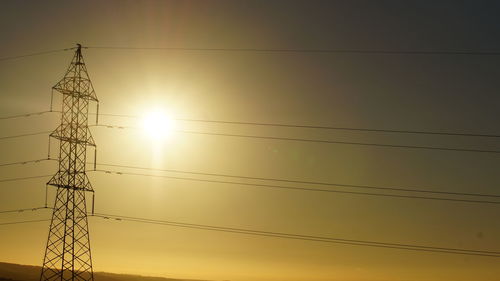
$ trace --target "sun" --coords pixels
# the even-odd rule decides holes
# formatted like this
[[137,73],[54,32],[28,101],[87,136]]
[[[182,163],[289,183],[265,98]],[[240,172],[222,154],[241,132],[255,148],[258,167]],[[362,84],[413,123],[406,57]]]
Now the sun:
[[154,140],[160,140],[164,139],[168,137],[173,133],[175,126],[174,119],[171,118],[161,110],[157,110],[147,113],[143,118],[143,128],[146,134]]

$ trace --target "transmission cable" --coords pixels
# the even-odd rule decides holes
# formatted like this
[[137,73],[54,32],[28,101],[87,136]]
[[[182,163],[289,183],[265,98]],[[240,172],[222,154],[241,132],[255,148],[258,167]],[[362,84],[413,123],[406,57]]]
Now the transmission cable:
[[374,132],[389,133],[412,134],[438,135],[449,136],[481,137],[500,138],[500,134],[484,134],[470,133],[448,132],[426,131],[401,130],[387,129],[377,129],[365,128],[345,127],[324,126],[312,125],[299,125],[295,124],[273,123],[250,122],[236,121],[215,120],[195,119],[174,119],[176,120],[190,122],[215,123],[222,124],[264,126],[294,128],[319,129],[332,130],[353,131]]
[[310,139],[298,138],[278,137],[268,136],[250,135],[234,134],[220,133],[204,132],[181,130],[176,130],[176,132],[191,134],[208,135],[229,137],[246,138],[261,139],[265,139],[287,141],[310,142],[314,143],[337,144],[349,145],[370,146],[393,148],[415,149],[436,150],[444,151],[467,152],[486,153],[490,153],[499,154],[500,151],[496,150],[474,149],[441,147],[429,146],[403,145],[373,143],[340,141],[326,140]]
[[[358,185],[338,183],[294,180],[290,179],[257,177],[224,174],[218,173],[212,173],[192,171],[188,171],[173,169],[163,169],[126,165],[120,165],[116,164],[87,162],[86,164],[99,166],[123,168],[130,169],[177,173],[197,175],[208,176],[231,178],[248,180],[269,181],[288,183],[293,183],[325,186],[370,189],[392,191],[408,192],[446,195],[465,196],[500,198],[500,195],[496,194],[474,193],[429,190],[412,188],[388,187],[380,186]],[[139,174],[116,171],[104,170],[89,170],[89,172],[96,171],[107,173],[113,173],[118,175],[125,174],[147,176],[156,176],[158,175]],[[56,161],[59,159],[48,158],[50,159],[42,159],[38,161]],[[321,189],[308,189],[310,188],[304,190],[321,191]],[[179,179],[187,179],[185,178],[173,177]],[[303,188],[299,188],[300,191],[305,189]],[[239,184],[242,182],[234,182]]]
[[[393,133],[408,134],[440,135],[447,136],[479,137],[496,138],[500,138],[500,134],[487,134],[479,133],[457,132],[442,132],[434,131],[412,130],[385,129],[369,128],[346,127],[313,125],[292,124],[265,122],[252,122],[240,121],[218,120],[198,119],[180,118],[174,118],[173,120],[188,122],[213,123],[220,124],[246,125],[259,126],[281,127],[290,128],[322,129],[327,130],[359,131],[368,132]],[[112,117],[133,118],[140,118],[140,116],[135,115],[119,114],[99,113],[99,115]]]
[[313,49],[291,48],[206,48],[184,47],[149,47],[113,46],[84,46],[85,49],[98,49],[121,50],[155,50],[178,51],[190,51],[213,52],[266,53],[289,54],[298,53],[337,54],[352,54],[395,55],[458,55],[481,56],[500,56],[500,51],[485,51],[463,50],[431,50],[427,51],[423,50],[410,50],[406,51],[402,50],[385,50],[351,49]]
[[30,136],[40,135],[44,135],[52,133],[54,131],[42,131],[44,132],[40,132],[28,133],[15,135],[7,136],[0,137],[0,140],[9,139],[25,137]]
[[493,257],[500,258],[500,252],[479,250],[452,248],[430,246],[398,243],[392,243],[373,241],[359,240],[340,238],[316,236],[267,231],[251,229],[238,228],[210,225],[186,223],[162,220],[157,220],[133,217],[97,213],[93,216],[108,219],[113,219],[117,220],[160,225],[164,225],[187,228],[222,232],[271,237],[287,239],[333,243],[361,246],[365,246],[397,249],[418,251],[435,252],[454,254],[471,255]]
[[34,208],[26,208],[22,209],[8,210],[4,210],[0,211],[0,214],[7,213],[21,213],[27,211],[35,211],[43,209],[51,209],[53,208],[43,207],[36,207]]
[[55,111],[43,111],[39,112],[35,112],[22,114],[8,116],[0,117],[0,120],[14,119],[17,118],[26,117],[37,116],[42,115],[48,113],[52,113]]
[[0,182],[8,182],[15,181],[26,180],[39,178],[50,177],[54,175],[52,174],[48,175],[44,175],[30,176],[22,177],[12,178],[4,179],[0,179]]
[[[111,219],[119,221],[126,221],[158,225],[213,231],[248,235],[297,240],[350,245],[397,249],[404,250],[418,251],[477,256],[493,257],[500,258],[500,252],[457,248],[440,247],[423,245],[397,243],[393,243],[374,241],[360,240],[332,237],[317,236],[297,234],[242,228],[227,227],[221,226],[188,223],[162,220],[150,219],[135,217],[114,215],[101,213],[90,214],[90,217],[96,217],[104,219]],[[31,220],[8,222],[0,223],[0,225],[9,225],[50,221],[50,219],[42,219],[38,220]]]
[[[470,196],[488,197],[499,198],[500,195],[495,194],[473,193],[469,193],[445,191],[435,191],[422,189],[390,187],[375,186],[361,185],[357,185],[338,183],[296,180],[279,178],[253,177],[249,176],[233,175],[226,174],[179,170],[175,169],[163,169],[135,166],[104,163],[96,162],[97,166],[101,166],[122,168],[142,170],[188,174],[220,177],[241,179],[248,180],[269,181],[289,183],[307,184],[312,185],[331,186],[367,189],[386,190],[392,191],[413,192],[419,193],[442,194],[447,195]],[[86,164],[94,165],[93,161]]]
[[0,225],[11,225],[20,224],[31,223],[42,222],[51,221],[51,219],[42,219],[38,220],[30,220],[22,221],[6,222],[0,223]]
[[[104,163],[95,163],[99,166],[115,167],[122,168],[144,170],[166,172],[170,172],[186,174],[232,178],[250,180],[268,181],[314,185],[355,188],[395,191],[408,192],[449,195],[487,197],[498,198],[500,195],[492,194],[455,192],[447,191],[438,191],[410,188],[387,187],[379,186],[357,185],[338,183],[294,180],[279,178],[275,178],[255,177],[236,175],[190,171],[171,169],[166,169],[150,168],[137,166],[123,165]],[[57,159],[49,158],[40,159],[7,163],[0,164],[0,166],[21,165],[32,163],[38,163],[46,161],[57,161]],[[27,179],[46,177],[51,175],[40,175],[42,176],[25,177],[6,179],[0,179],[0,182],[15,181]],[[313,188],[293,188],[293,189],[313,191],[334,192],[330,190],[324,190]],[[102,170],[102,172],[120,174],[128,174],[124,172]],[[156,176],[156,175],[141,174],[129,173],[133,175]],[[93,162],[86,163],[93,165]],[[182,178],[174,177],[180,179],[185,179],[187,178]],[[235,182],[236,184],[240,184],[240,182]],[[485,201],[477,201],[481,203]]]
[[72,48],[68,48],[52,50],[44,51],[33,53],[21,55],[5,57],[0,58],[0,61],[4,61],[22,58],[35,56],[48,54],[60,52],[67,51],[75,49],[74,47]]
[[[348,131],[371,132],[386,133],[409,134],[436,135],[449,136],[474,137],[496,138],[500,138],[500,134],[473,133],[463,132],[447,132],[415,130],[385,129],[350,127],[328,126],[315,125],[293,124],[262,122],[233,121],[225,120],[192,119],[187,118],[174,118],[174,120],[186,122],[212,123],[219,124],[240,125],[261,126],[276,127],[312,129]],[[10,116],[0,117],[0,120],[2,120],[41,115],[48,113],[60,113],[60,111],[50,110],[47,111],[35,112]],[[140,118],[140,116],[134,115],[99,113],[100,116],[104,116],[128,118]],[[96,115],[96,113],[88,113],[91,115]],[[122,126],[116,126],[115,127],[123,128]]]
[[6,163],[2,163],[1,162],[0,167],[16,165],[23,165],[31,163],[38,163],[50,160],[53,160],[51,159],[46,158],[42,159],[30,160],[16,162]]
[[190,178],[172,176],[156,175],[126,172],[97,169],[92,171],[100,172],[108,174],[123,175],[140,176],[162,178],[191,181],[215,183],[235,185],[269,188],[290,190],[309,191],[316,192],[337,193],[357,195],[373,196],[386,197],[430,200],[449,201],[468,203],[491,204],[500,204],[500,201],[473,200],[467,199],[436,197],[419,196],[377,193],[360,192],[337,190],[327,189],[323,189],[300,187],[287,186],[266,184],[237,182],[217,180]]
[[[499,150],[474,149],[428,146],[404,145],[374,143],[341,141],[297,138],[281,137],[267,136],[253,135],[235,134],[221,133],[205,132],[185,130],[174,130],[175,132],[189,134],[207,135],[216,136],[230,137],[243,138],[262,139],[286,141],[291,141],[315,143],[334,144],[368,146],[382,147],[391,148],[414,149],[434,150],[441,151],[466,152],[485,153],[500,154]],[[116,129],[139,129],[131,126],[121,126],[100,124],[98,125],[89,125],[89,128],[93,126]]]
[[[464,152],[487,153],[496,154],[500,154],[500,150],[473,149],[427,146],[405,145],[375,143],[355,142],[340,141],[297,138],[266,136],[253,135],[233,134],[221,133],[205,132],[182,130],[175,130],[175,132],[190,134],[206,135],[230,137],[245,138],[261,139],[306,142],[313,143],[336,144],[349,145],[366,146],[370,146],[392,148],[415,149],[433,150],[442,151]],[[42,132],[38,132],[15,135],[0,137],[0,140],[10,139],[31,136],[49,134],[54,131],[44,131]],[[124,129],[138,129],[134,127],[125,126],[105,125],[101,124],[99,125],[89,125],[89,127],[98,127]]]

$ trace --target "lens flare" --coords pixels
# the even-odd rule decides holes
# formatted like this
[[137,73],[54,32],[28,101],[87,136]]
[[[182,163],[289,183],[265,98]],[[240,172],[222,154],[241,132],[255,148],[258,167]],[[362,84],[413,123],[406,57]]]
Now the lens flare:
[[146,134],[150,137],[155,140],[161,140],[166,138],[170,136],[173,132],[175,125],[174,120],[164,113],[160,111],[151,112],[144,116],[143,121],[143,128]]

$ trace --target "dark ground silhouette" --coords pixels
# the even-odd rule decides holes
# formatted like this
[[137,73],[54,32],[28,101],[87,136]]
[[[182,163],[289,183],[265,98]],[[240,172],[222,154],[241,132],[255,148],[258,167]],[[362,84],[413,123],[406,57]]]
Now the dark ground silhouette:
[[[4,263],[0,262],[0,281],[39,281],[41,269],[39,266],[19,265],[21,264]],[[136,275],[120,274],[111,273],[103,272],[94,272],[94,277],[95,281],[209,281],[207,280],[179,279],[170,278],[154,277],[149,277]]]

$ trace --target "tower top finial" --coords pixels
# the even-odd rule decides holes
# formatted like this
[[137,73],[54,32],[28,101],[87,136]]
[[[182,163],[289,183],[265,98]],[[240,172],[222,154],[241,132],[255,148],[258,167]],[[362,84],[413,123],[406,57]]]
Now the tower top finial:
[[77,46],[77,50],[80,51],[81,51],[81,49],[82,45],[78,43],[76,44]]

